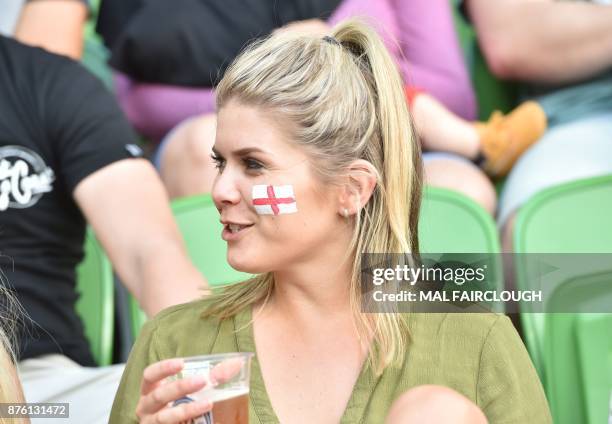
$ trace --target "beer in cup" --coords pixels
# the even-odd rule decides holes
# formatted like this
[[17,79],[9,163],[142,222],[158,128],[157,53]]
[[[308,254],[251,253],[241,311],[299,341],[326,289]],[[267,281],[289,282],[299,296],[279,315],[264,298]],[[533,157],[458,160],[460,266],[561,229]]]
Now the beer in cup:
[[253,353],[225,353],[184,358],[184,369],[170,379],[172,380],[192,377],[197,375],[204,377],[206,384],[203,389],[175,401],[172,406],[205,399],[213,403],[213,409],[192,422],[196,424],[248,424],[248,403],[250,368]]

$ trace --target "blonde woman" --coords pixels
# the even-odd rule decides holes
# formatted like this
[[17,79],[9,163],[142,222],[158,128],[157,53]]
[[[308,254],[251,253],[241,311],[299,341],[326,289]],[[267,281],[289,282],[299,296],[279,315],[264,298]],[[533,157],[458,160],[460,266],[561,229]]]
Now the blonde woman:
[[[281,33],[248,48],[231,65],[217,89],[218,124],[213,154],[218,170],[212,193],[224,227],[221,235],[228,245],[227,259],[234,268],[258,275],[254,279],[226,288],[208,298],[166,310],[146,325],[133,349],[112,408],[111,423],[174,423],[198,417],[212,406],[204,401],[169,408],[169,404],[204,385],[197,380],[165,381],[183,366],[179,357],[222,352],[245,351],[255,352],[250,385],[249,417],[252,423],[341,423],[414,422],[551,422],[541,385],[519,337],[506,317],[493,314],[364,314],[360,309],[361,252],[418,252],[417,228],[421,189],[420,152],[412,134],[400,76],[380,38],[367,26],[350,20],[337,26],[330,37]],[[261,188],[284,191],[285,204],[273,207],[262,200]]]

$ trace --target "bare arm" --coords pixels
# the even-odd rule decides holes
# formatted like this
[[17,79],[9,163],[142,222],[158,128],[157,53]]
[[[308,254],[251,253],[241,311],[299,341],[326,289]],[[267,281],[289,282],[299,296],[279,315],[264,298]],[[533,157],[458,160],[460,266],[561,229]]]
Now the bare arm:
[[162,309],[175,304],[182,303],[201,297],[207,284],[201,275],[193,266],[188,257],[181,237],[168,205],[168,198],[153,167],[145,159],[129,159],[116,162],[95,172],[79,183],[74,191],[74,197],[102,243],[121,279],[149,316],[153,316]]
[[476,28],[482,49],[489,65],[495,75],[502,78],[554,83],[570,82],[594,75],[612,67],[612,7],[582,2],[557,2],[553,0],[467,0],[468,10]]
[[87,9],[84,3],[72,0],[40,0],[27,2],[23,9],[15,31],[15,38],[23,43],[44,48],[54,53],[65,55],[77,60],[82,56],[83,42],[83,30],[87,15]]

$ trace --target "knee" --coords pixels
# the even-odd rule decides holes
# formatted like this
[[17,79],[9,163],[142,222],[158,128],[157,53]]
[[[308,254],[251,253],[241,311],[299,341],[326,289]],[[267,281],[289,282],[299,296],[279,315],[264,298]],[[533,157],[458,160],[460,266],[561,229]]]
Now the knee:
[[191,119],[183,123],[172,132],[162,149],[159,161],[160,173],[162,180],[167,188],[171,198],[191,195],[210,191],[210,187],[216,174],[216,170],[211,159],[212,148],[215,139],[216,125],[216,115],[204,115],[206,116]]
[[186,129],[187,149],[186,154],[193,155],[195,160],[200,161],[204,161],[208,164],[212,163],[210,155],[211,155],[216,133],[216,114],[210,114],[195,119],[189,123]]
[[516,218],[516,212],[513,212],[506,220],[503,224],[501,236],[502,248],[504,252],[510,253],[514,252],[514,226]]
[[495,213],[497,198],[494,186],[485,174],[477,167],[469,162],[451,159],[437,159],[425,163],[425,180],[426,184],[434,187],[444,188],[458,192],[470,198],[482,206],[486,211],[492,215]]
[[483,413],[476,404],[457,392],[447,387],[435,385],[423,385],[408,390],[395,400],[387,416],[386,424],[405,424],[426,422],[434,424],[451,422],[461,424],[486,424],[487,420]]
[[191,163],[196,165],[204,163],[208,164],[211,163],[210,156],[214,142],[216,126],[216,115],[206,115],[198,118],[192,118],[178,126],[170,135],[164,147],[160,161],[162,172],[171,165]]

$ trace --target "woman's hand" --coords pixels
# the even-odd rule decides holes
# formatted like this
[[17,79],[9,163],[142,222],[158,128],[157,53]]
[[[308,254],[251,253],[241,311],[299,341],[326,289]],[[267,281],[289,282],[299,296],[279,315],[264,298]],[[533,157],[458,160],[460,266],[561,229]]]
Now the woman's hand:
[[172,376],[181,371],[184,365],[182,359],[170,359],[152,364],[144,370],[141,387],[141,395],[135,412],[142,424],[165,424],[186,422],[199,417],[212,409],[212,404],[205,400],[183,403],[175,407],[168,407],[175,401],[200,390],[206,386],[207,382],[201,375],[173,381],[163,381],[168,377]]

